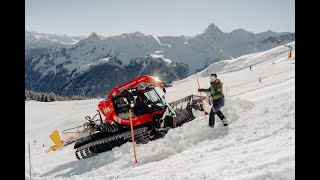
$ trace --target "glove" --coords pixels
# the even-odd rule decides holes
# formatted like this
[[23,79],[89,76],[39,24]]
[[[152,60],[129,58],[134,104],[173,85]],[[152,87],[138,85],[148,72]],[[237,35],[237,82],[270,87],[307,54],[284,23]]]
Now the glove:
[[198,92],[203,92],[204,90],[205,89],[200,89],[202,88],[198,89]]

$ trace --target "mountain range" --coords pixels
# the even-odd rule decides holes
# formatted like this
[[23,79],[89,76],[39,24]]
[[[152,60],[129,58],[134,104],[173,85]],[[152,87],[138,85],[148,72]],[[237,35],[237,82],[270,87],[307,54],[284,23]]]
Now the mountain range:
[[285,32],[280,33],[269,31],[255,34],[243,29],[236,29],[229,33],[225,33],[212,23],[204,31],[204,32],[193,37],[183,36],[166,36],[158,37],[137,32],[131,33],[125,33],[115,36],[104,37],[93,32],[89,37],[60,35],[31,32],[26,30],[25,41],[25,86],[27,90],[47,92],[53,92],[63,95],[68,95],[105,96],[105,92],[110,90],[114,87],[139,75],[157,75],[163,80],[169,82],[173,80],[184,78],[191,74],[203,69],[214,62],[227,59],[232,59],[247,54],[263,51],[291,42],[295,40],[295,33]]

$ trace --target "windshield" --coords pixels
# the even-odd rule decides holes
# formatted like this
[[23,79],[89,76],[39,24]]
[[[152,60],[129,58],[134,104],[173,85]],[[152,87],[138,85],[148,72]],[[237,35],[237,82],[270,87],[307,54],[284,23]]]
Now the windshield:
[[143,92],[143,94],[146,98],[146,100],[148,107],[149,111],[152,112],[156,111],[156,110],[164,108],[165,106],[164,102],[162,100],[159,95],[154,88],[151,88]]
[[[143,91],[137,92],[139,91],[134,91],[132,92],[134,100],[135,106],[133,109],[133,117],[137,115],[140,115],[150,113],[159,109],[164,108],[164,104],[161,99],[160,97],[154,88],[150,88]],[[115,106],[114,105],[116,112],[117,113],[119,117],[127,119],[129,118],[129,100],[127,99],[127,95],[123,95],[117,97],[113,99]]]
[[154,103],[158,102],[162,102],[159,96],[154,89],[152,89],[149,91],[144,92],[144,94],[147,98],[149,100]]

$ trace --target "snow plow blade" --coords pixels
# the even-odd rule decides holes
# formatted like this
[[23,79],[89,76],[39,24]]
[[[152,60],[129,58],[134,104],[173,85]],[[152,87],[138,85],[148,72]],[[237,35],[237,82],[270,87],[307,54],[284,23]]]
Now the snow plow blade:
[[202,107],[202,103],[200,100],[200,96],[195,95],[191,95],[181,99],[168,103],[172,108],[175,111],[176,117],[171,117],[171,119],[166,119],[165,121],[167,126],[169,126],[173,128],[181,126],[185,123],[195,119],[195,116],[193,112],[198,111],[203,111]]

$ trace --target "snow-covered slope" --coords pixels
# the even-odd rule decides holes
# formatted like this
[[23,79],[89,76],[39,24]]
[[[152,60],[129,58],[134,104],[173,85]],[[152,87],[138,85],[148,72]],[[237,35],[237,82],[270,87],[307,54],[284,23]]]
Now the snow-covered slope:
[[[209,86],[209,74],[215,72],[224,84],[224,93],[226,97],[226,104],[221,110],[230,122],[228,127],[223,127],[220,121],[216,116],[216,125],[214,129],[208,127],[208,121],[204,119],[203,114],[199,113],[197,118],[181,127],[170,130],[164,138],[144,144],[137,145],[137,154],[138,164],[134,165],[132,143],[127,143],[122,146],[88,159],[78,161],[74,155],[73,144],[69,145],[60,150],[46,154],[45,152],[53,143],[47,136],[57,128],[60,132],[64,129],[83,124],[85,115],[94,115],[99,99],[78,101],[58,102],[46,102],[25,101],[26,125],[25,154],[26,180],[29,176],[29,167],[27,143],[31,141],[31,149],[32,179],[142,179],[155,180],[176,179],[295,179],[295,54],[293,48],[293,58],[288,59],[288,47],[282,46],[264,52],[245,55],[235,59],[222,61],[211,65],[206,69],[194,75],[180,81],[173,82],[173,86],[167,89],[166,100],[170,102],[191,94],[198,94],[198,88],[195,76],[199,77],[201,87],[205,88]],[[252,65],[252,71],[248,68]]]

